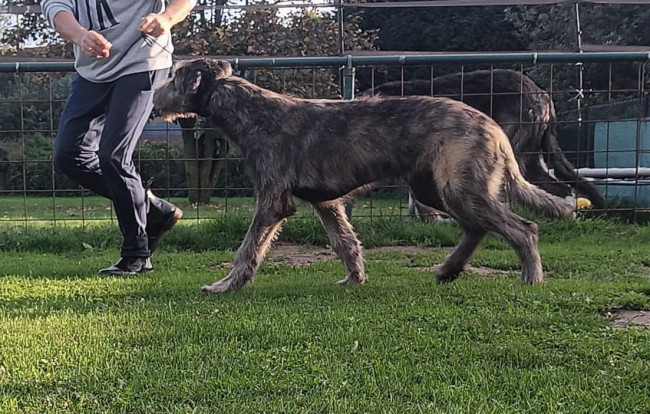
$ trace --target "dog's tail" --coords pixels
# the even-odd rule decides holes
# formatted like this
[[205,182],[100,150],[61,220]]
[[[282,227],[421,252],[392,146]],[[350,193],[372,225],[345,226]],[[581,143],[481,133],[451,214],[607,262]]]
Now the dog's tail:
[[548,155],[549,160],[554,169],[554,173],[557,178],[575,188],[576,192],[585,196],[590,200],[595,209],[603,210],[607,208],[607,204],[606,200],[595,186],[590,182],[576,173],[575,168],[566,158],[557,141],[556,122],[555,112],[553,107],[551,107],[551,118],[544,131],[542,137],[542,149],[543,153]]
[[529,182],[522,176],[513,151],[510,145],[506,142],[501,142],[501,150],[505,157],[505,185],[506,191],[510,199],[526,209],[545,216],[558,218],[571,217],[575,211],[575,201],[570,201],[551,194],[534,185]]

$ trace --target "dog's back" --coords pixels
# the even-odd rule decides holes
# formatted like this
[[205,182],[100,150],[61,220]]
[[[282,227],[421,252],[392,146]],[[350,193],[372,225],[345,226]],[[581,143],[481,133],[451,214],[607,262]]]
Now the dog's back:
[[436,77],[431,80],[414,80],[403,82],[389,82],[363,92],[360,96],[407,96],[411,95],[436,96],[445,96],[465,103],[492,117],[505,131],[509,139],[521,170],[527,179],[538,184],[547,191],[562,197],[570,195],[570,188],[549,176],[544,167],[540,165],[540,156],[553,168],[557,177],[575,188],[590,199],[596,209],[607,209],[607,203],[596,187],[575,172],[575,168],[566,158],[557,140],[556,126],[557,122],[553,101],[548,93],[538,86],[528,77],[516,71],[495,69],[452,74]]
[[415,80],[403,82],[389,82],[363,92],[362,96],[376,95],[383,96],[441,96],[464,102],[493,118],[507,132],[516,155],[532,149],[538,151],[541,146],[541,134],[521,138],[514,133],[521,124],[539,123],[541,129],[549,124],[556,121],[553,103],[549,95],[529,78],[513,70],[492,70],[484,70],[465,73],[455,73],[437,77],[430,80]]

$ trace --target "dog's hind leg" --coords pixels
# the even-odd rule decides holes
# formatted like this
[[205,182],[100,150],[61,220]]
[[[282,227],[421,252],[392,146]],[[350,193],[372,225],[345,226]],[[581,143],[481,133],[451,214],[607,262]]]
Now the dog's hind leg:
[[365,282],[367,278],[365,274],[361,243],[358,239],[346,215],[344,204],[339,200],[320,203],[314,203],[313,206],[321,221],[329,237],[332,247],[342,261],[346,269],[346,278],[337,282],[338,285],[357,284]]
[[544,279],[544,275],[538,248],[538,225],[519,216],[509,210],[504,206],[499,204],[500,214],[495,214],[485,226],[491,231],[503,236],[506,241],[514,248],[520,259],[522,268],[522,283],[531,284],[541,283]]
[[[522,282],[530,284],[541,283],[544,277],[538,247],[538,228],[536,224],[521,217],[510,211],[507,207],[497,200],[483,195],[475,194],[465,194],[461,196],[444,196],[452,214],[462,223],[470,223],[476,227],[499,234],[514,248],[521,262],[522,270]],[[447,267],[443,262],[443,269]]]
[[[460,223],[464,230],[462,238],[460,242],[454,250],[445,260],[437,272],[437,280],[440,282],[450,282],[456,279],[473,257],[478,247],[488,232],[470,222],[460,220]],[[423,173],[416,176],[409,181],[410,188],[417,200],[433,208],[440,210],[448,210],[437,188],[431,176]]]
[[470,262],[475,254],[480,244],[485,239],[487,232],[479,227],[469,226],[463,226],[464,230],[460,243],[457,246],[446,258],[440,267],[437,272],[437,280],[441,283],[450,282],[456,279]]
[[254,280],[255,274],[281,227],[284,220],[296,212],[291,193],[287,193],[278,198],[260,198],[257,202],[256,213],[245,237],[235,256],[233,269],[226,277],[210,285],[202,286],[201,291],[213,293],[231,291],[241,289],[245,284]]

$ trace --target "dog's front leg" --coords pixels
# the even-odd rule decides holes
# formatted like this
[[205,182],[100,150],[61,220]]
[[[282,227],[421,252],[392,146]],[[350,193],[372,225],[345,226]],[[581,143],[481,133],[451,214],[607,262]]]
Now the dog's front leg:
[[236,253],[233,268],[226,277],[210,285],[202,286],[201,291],[215,293],[239,290],[246,284],[253,281],[257,270],[275,238],[278,234],[284,220],[295,212],[295,206],[290,193],[286,193],[279,197],[267,197],[258,199],[255,215],[243,241]]
[[344,206],[342,201],[338,200],[330,202],[312,204],[328,234],[332,248],[333,248],[346,267],[346,278],[337,282],[338,285],[358,284],[365,283],[367,278],[365,273],[362,252],[362,246],[355,233],[352,226],[347,217]]

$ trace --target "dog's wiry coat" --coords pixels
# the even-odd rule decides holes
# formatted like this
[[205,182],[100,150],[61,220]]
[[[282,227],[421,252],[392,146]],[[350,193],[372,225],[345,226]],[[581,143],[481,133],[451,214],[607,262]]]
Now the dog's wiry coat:
[[[462,101],[490,116],[501,126],[509,137],[522,174],[526,179],[552,194],[562,197],[571,196],[571,187],[576,189],[578,193],[587,197],[596,209],[607,209],[606,200],[595,186],[575,173],[575,168],[566,158],[557,141],[556,125],[557,121],[554,105],[550,95],[536,84],[528,77],[516,71],[496,69],[450,74],[436,77],[431,80],[414,80],[403,82],[398,81],[385,83],[363,92],[362,95],[403,96],[417,95],[422,96],[443,96]],[[540,157],[553,168],[555,174],[563,183],[549,175]]]
[[573,205],[530,184],[521,175],[507,136],[492,119],[467,105],[446,98],[418,97],[382,99],[370,98],[357,101],[310,100],[289,97],[266,90],[233,75],[229,62],[200,59],[180,64],[171,81],[156,92],[154,103],[160,113],[171,120],[180,115],[195,114],[206,118],[242,151],[248,171],[254,181],[257,197],[256,212],[248,231],[235,257],[234,267],[227,277],[202,289],[209,292],[219,292],[239,289],[254,278],[255,273],[284,220],[295,212],[293,195],[312,203],[331,240],[331,245],[345,265],[347,275],[339,284],[362,283],[366,280],[361,245],[344,212],[342,196],[366,184],[387,179],[400,179],[409,184],[417,199],[427,205],[448,211],[462,226],[464,234],[460,243],[444,262],[437,275],[439,281],[454,280],[468,263],[488,231],[502,235],[516,250],[522,264],[522,280],[527,283],[542,282],[543,274],[537,244],[537,226],[513,213],[499,201],[499,192],[505,187],[509,195],[525,207],[555,217],[572,215]]

